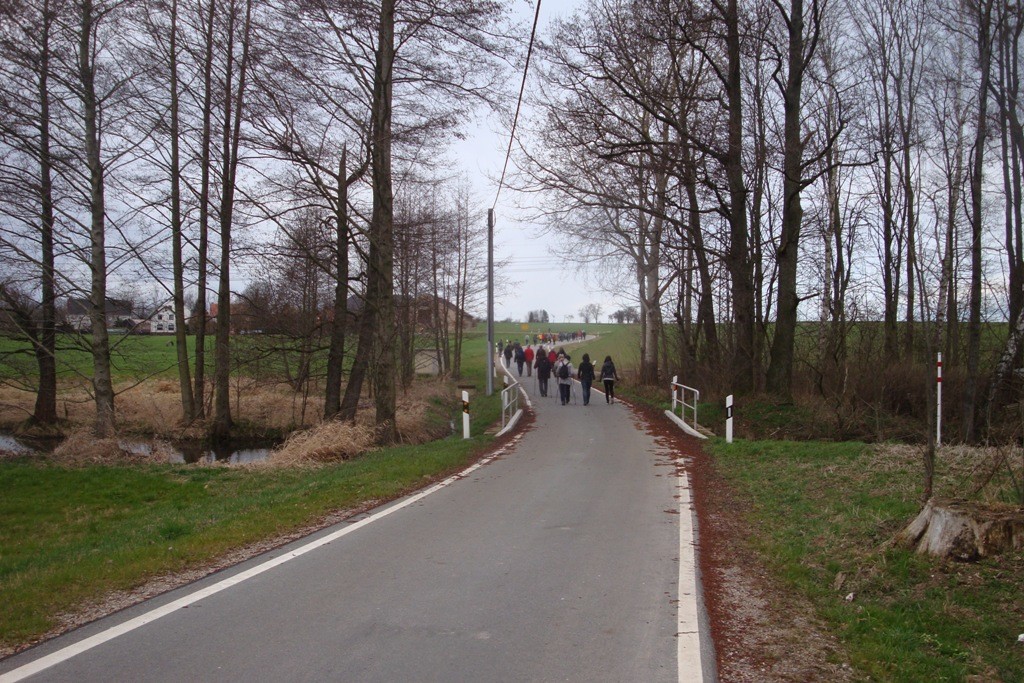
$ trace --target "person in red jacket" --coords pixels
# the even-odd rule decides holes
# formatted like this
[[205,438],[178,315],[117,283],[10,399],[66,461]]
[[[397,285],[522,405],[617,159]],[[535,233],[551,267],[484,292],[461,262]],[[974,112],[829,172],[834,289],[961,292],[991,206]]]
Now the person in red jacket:
[[549,361],[552,366],[554,365],[557,359],[557,355],[556,351],[552,348],[552,350],[548,353],[548,357]]
[[527,376],[530,377],[532,376],[532,370],[533,362],[535,357],[535,353],[531,345],[528,344],[524,351],[525,360],[526,364]]

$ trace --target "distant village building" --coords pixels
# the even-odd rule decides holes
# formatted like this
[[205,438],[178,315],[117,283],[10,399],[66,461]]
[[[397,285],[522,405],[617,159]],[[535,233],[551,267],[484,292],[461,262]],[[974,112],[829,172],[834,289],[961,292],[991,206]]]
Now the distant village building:
[[433,375],[435,376],[440,374],[440,366],[437,349],[429,348],[415,349],[414,362],[415,373],[422,375]]
[[[92,326],[89,314],[91,303],[89,299],[83,298],[69,298],[67,302],[65,321],[70,328],[80,332],[91,331]],[[131,301],[112,299],[107,298],[106,303],[106,308],[105,312],[107,328],[113,328],[131,321],[132,305]]]
[[[154,334],[174,334],[176,331],[176,326],[173,306],[169,304],[164,304],[156,309],[149,318],[150,328],[150,332]],[[184,317],[188,319],[190,312],[186,307]]]
[[[457,323],[460,310],[455,304],[443,298],[424,295],[415,299],[416,320],[417,326],[423,330],[430,330],[434,328],[435,314],[437,317],[437,323],[446,327],[449,332],[454,331]],[[473,328],[476,324],[475,317],[463,311],[461,320],[463,329]]]
[[[430,331],[435,328],[435,314],[438,324],[446,326],[449,332],[454,331],[458,317],[459,310],[457,306],[446,299],[429,295],[421,295],[411,301],[416,327],[422,331]],[[357,320],[361,315],[364,305],[363,299],[357,295],[350,295],[347,300],[347,309],[349,317],[353,321]],[[468,313],[462,312],[462,329],[469,329],[475,327],[477,321],[475,317]],[[400,296],[395,296],[396,315],[401,315],[406,301]]]

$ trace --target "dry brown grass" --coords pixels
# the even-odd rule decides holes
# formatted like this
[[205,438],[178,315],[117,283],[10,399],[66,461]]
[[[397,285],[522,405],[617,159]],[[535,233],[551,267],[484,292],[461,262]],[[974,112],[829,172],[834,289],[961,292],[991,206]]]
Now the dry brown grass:
[[[361,401],[356,424],[322,423],[322,405],[318,388],[312,390],[303,408],[303,397],[284,384],[259,383],[248,378],[232,379],[231,407],[233,419],[240,423],[242,430],[257,429],[267,433],[293,433],[268,461],[275,467],[350,459],[374,447],[375,433],[372,399]],[[207,425],[201,422],[182,424],[178,382],[156,378],[136,385],[118,385],[115,406],[117,427],[121,435],[172,440],[205,437]],[[110,462],[154,462],[163,456],[137,455],[127,450],[116,439],[98,440],[86,436],[94,418],[94,403],[82,386],[61,387],[59,398],[61,416],[70,435],[54,457],[62,462],[83,464]],[[450,384],[433,380],[420,380],[398,398],[397,430],[401,444],[419,444],[445,436],[450,432],[449,422],[455,403],[455,393]],[[24,421],[32,409],[35,394],[0,386],[0,424],[10,427]]]
[[[184,424],[177,382],[165,380],[150,380],[137,384],[120,384],[116,386],[115,413],[119,432],[151,435],[163,438],[198,438],[204,435],[206,425],[202,423]],[[286,384],[260,384],[244,378],[232,382],[231,407],[234,420],[258,426],[268,432],[282,432],[317,423],[321,418],[322,403],[318,388],[311,392],[303,412],[302,396],[294,393]],[[67,384],[58,388],[58,414],[68,432],[88,428],[94,419],[95,411],[93,400],[83,385]],[[0,426],[10,429],[16,428],[31,416],[36,394],[7,386],[0,386]]]
[[[951,445],[938,448],[936,452],[935,475],[935,495],[945,498],[969,499],[987,503],[1011,502],[1020,499],[1021,493],[1020,487],[1024,485],[1024,449],[1018,446],[980,447],[961,445]],[[871,468],[876,471],[895,471],[923,468],[924,446],[882,444],[874,447]]]
[[450,384],[439,382],[435,380],[423,380],[413,384],[408,393],[399,396],[397,407],[398,418],[397,427],[400,439],[405,443],[415,444],[422,443],[446,436],[450,431],[449,421],[456,402],[455,393]]
[[155,441],[142,447],[136,446],[128,449],[118,438],[98,439],[86,431],[76,431],[67,436],[63,442],[46,458],[60,465],[68,467],[81,467],[97,465],[115,465],[172,462],[178,455],[169,445],[159,441]]
[[[351,459],[375,448],[376,430],[373,421],[373,411],[371,405],[363,405],[354,424],[334,421],[324,422],[309,429],[294,432],[283,445],[274,450],[266,462],[267,466],[306,466]],[[454,401],[454,393],[447,384],[425,380],[414,384],[407,393],[400,395],[397,404],[399,438],[402,443],[413,444],[423,443],[445,436],[450,429],[448,423],[449,413]]]
[[276,467],[286,467],[314,465],[351,459],[373,448],[375,437],[373,426],[329,421],[307,430],[295,432],[279,447],[273,450],[269,458],[265,462],[265,466]]

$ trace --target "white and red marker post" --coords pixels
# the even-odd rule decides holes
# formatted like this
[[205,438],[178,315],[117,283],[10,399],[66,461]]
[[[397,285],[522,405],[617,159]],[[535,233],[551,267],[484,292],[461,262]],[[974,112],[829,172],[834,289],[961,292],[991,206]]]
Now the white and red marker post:
[[942,354],[937,352],[936,379],[936,447],[941,446],[941,432],[942,410]]

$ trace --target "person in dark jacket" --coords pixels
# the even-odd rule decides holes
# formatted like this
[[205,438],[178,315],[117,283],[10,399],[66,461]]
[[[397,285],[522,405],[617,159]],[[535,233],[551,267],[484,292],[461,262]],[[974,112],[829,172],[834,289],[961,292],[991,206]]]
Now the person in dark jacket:
[[610,404],[614,403],[614,384],[619,379],[616,370],[614,363],[610,355],[605,358],[601,370],[600,377],[603,382],[605,389],[606,403]]
[[504,364],[506,368],[510,369],[513,355],[513,349],[512,345],[510,341],[506,340],[506,343],[504,351]]
[[540,347],[537,352],[534,366],[537,371],[537,375],[539,386],[540,395],[546,398],[548,390],[548,383],[551,373],[551,364],[543,347]]
[[561,405],[567,405],[570,401],[574,370],[570,361],[570,357],[563,352],[560,352],[553,367],[559,389]]
[[577,377],[581,383],[583,404],[585,406],[589,404],[592,383],[595,377],[595,369],[590,360],[589,354],[584,353],[580,364],[577,371]]
[[522,377],[525,360],[525,354],[523,349],[519,342],[515,342],[514,347],[514,357],[518,372],[519,377]]

